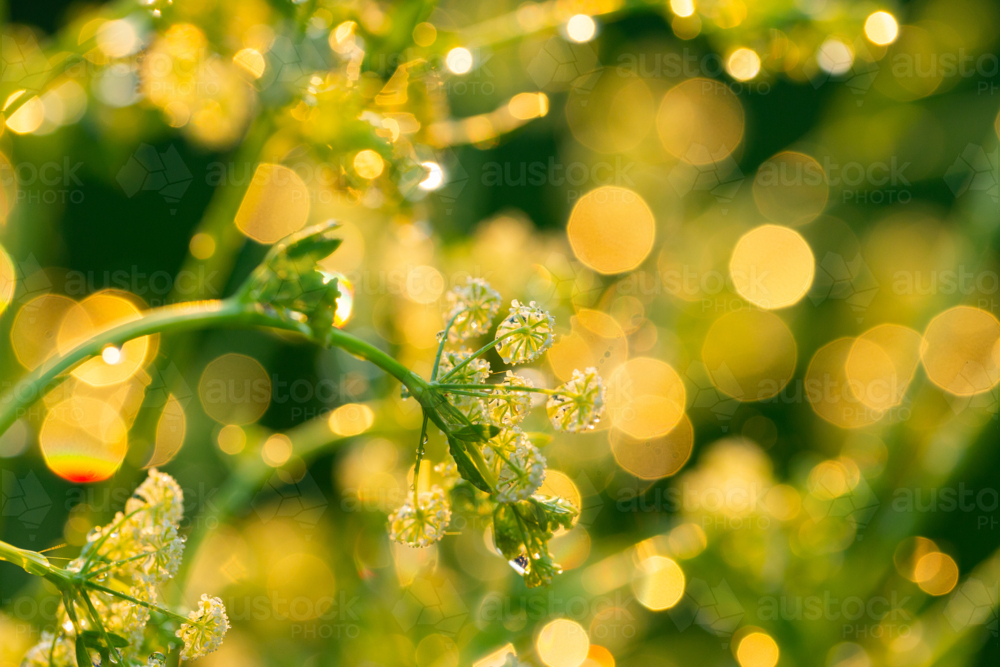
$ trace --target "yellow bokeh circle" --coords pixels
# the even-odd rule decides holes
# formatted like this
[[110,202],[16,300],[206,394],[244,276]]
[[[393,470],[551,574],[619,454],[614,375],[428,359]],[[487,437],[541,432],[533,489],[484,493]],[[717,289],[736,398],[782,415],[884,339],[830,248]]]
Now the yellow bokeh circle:
[[720,82],[704,78],[694,78],[681,83],[668,91],[662,100],[656,118],[657,129],[664,148],[675,157],[695,165],[704,165],[719,161],[732,154],[743,138],[745,121],[743,108],[739,100],[729,87]]
[[299,175],[290,168],[277,164],[263,163],[258,166],[235,217],[235,224],[244,235],[262,244],[271,244],[300,229],[306,224],[310,209],[310,190]]
[[761,165],[755,177],[753,185],[753,195],[758,208],[763,215],[776,223],[795,226],[810,222],[822,213],[829,199],[829,182],[824,169],[815,159],[801,153],[788,151],[775,155]]
[[751,402],[770,398],[778,394],[791,379],[796,364],[797,346],[791,331],[779,317],[767,311],[741,310],[727,313],[716,320],[709,329],[702,346],[702,358],[713,384],[727,394],[741,401]]
[[761,308],[778,309],[793,305],[803,298],[810,289],[815,273],[815,259],[809,245],[801,235],[789,228],[776,225],[763,225],[748,232],[738,241],[732,253],[729,270],[734,287],[742,297]]
[[921,349],[921,358],[928,377],[935,384],[951,394],[969,396],[989,391],[1000,382],[1000,359],[997,352],[1000,341],[1000,323],[995,316],[985,310],[968,306],[958,306],[945,311],[934,318],[927,327]]
[[633,438],[647,439],[666,434],[680,422],[684,414],[686,391],[682,380],[670,365],[657,359],[646,357],[636,357],[620,365],[608,380],[606,394],[607,411],[612,425]]
[[578,201],[571,212],[567,228],[567,234],[574,253],[578,259],[590,268],[602,274],[617,274],[635,269],[648,255],[652,248],[655,236],[655,221],[652,212],[640,195],[626,188],[614,186],[603,186],[589,192]]
[[198,393],[203,409],[208,416],[220,423],[228,425],[244,425],[254,422],[263,415],[270,403],[272,388],[270,378],[261,364],[253,358],[241,354],[229,353],[221,356],[211,362],[205,367],[199,382]]

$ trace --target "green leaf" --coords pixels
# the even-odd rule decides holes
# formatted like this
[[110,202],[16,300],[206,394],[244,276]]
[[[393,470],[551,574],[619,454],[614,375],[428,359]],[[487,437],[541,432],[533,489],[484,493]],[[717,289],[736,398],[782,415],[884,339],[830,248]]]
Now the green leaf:
[[337,278],[319,268],[318,263],[338,248],[342,240],[335,237],[336,223],[327,223],[303,230],[275,244],[265,258],[240,289],[240,298],[246,302],[254,302],[274,310],[279,317],[300,327],[304,326],[315,340],[325,345],[329,343],[329,336],[334,326],[337,302],[340,296]]
[[575,518],[579,512],[576,507],[564,499],[557,497],[541,495],[534,495],[529,502],[534,512],[525,514],[525,519],[529,521],[533,518],[536,526],[550,538],[560,527],[569,530],[572,526]]
[[[85,630],[80,633],[80,636],[89,648],[99,649],[105,646],[105,638],[104,633],[96,630]],[[109,632],[107,634],[107,640],[114,648],[124,648],[129,646],[129,641],[122,636]]]
[[496,506],[493,515],[493,535],[494,543],[503,556],[509,560],[515,560],[524,554],[525,550],[514,509],[511,505],[501,503]]
[[463,441],[476,443],[481,442],[485,442],[499,434],[500,430],[497,426],[482,424],[470,424],[452,431],[452,435],[456,438]]
[[487,482],[468,454],[465,445],[462,441],[455,438],[449,435],[448,440],[449,446],[449,450],[456,463],[456,466],[461,476],[483,492],[490,493],[490,488]]
[[93,667],[93,665],[88,648],[87,647],[85,638],[81,635],[76,637],[75,646],[76,659],[78,667]]

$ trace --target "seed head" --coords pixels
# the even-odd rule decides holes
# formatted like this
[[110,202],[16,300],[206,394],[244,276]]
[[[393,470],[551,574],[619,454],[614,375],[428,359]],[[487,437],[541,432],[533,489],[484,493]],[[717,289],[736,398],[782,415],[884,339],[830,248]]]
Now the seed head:
[[447,293],[448,308],[448,319],[455,318],[449,333],[450,340],[462,340],[479,336],[487,332],[499,311],[501,300],[500,294],[491,287],[485,280],[470,277],[465,286],[457,286]]
[[506,364],[521,364],[534,361],[553,344],[554,319],[549,313],[536,306],[533,301],[526,305],[513,300],[508,315],[498,327],[496,337],[503,340],[498,347],[498,352]]
[[174,635],[183,640],[184,644],[180,656],[182,660],[194,660],[216,650],[221,644],[226,633],[230,626],[224,605],[221,599],[202,594],[199,608],[189,613],[188,617],[190,622],[182,624]]
[[[528,392],[518,391],[505,391],[501,389],[493,394],[487,401],[487,408],[489,419],[495,424],[502,427],[508,427],[515,426],[523,420],[531,406],[531,397]],[[526,378],[507,371],[500,387],[504,388],[515,387],[523,387],[532,388],[533,384]]]
[[413,547],[425,547],[437,542],[442,538],[451,519],[451,511],[443,489],[435,484],[429,491],[418,493],[415,504],[412,493],[398,509],[389,516],[390,537],[397,542]]
[[598,422],[603,411],[605,389],[595,367],[588,367],[584,371],[574,370],[572,378],[567,382],[556,389],[556,393],[550,397],[547,403],[547,413],[554,427],[559,430],[575,433],[593,429]]

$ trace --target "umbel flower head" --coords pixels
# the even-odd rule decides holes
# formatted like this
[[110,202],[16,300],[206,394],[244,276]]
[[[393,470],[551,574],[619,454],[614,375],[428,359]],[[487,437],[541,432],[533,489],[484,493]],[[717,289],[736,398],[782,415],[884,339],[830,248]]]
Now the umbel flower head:
[[[488,360],[481,358],[475,358],[447,379],[449,383],[472,385],[480,385],[485,383],[490,373],[490,366]],[[474,421],[482,421],[485,411],[485,405],[482,399],[472,396],[448,393],[451,403],[461,410],[467,417]],[[472,351],[464,348],[456,351],[445,351],[442,356],[439,369],[439,377],[443,377],[466,361],[472,355]]]
[[[127,502],[124,512],[118,512],[108,525],[91,530],[79,556],[65,567],[73,575],[68,585],[81,587],[74,596],[66,596],[58,608],[55,632],[43,634],[40,642],[26,654],[23,664],[27,667],[78,667],[77,653],[84,650],[93,656],[92,664],[135,664],[137,652],[147,647],[146,629],[153,609],[158,610],[157,623],[167,617],[184,618],[157,603],[157,587],[175,576],[183,555],[184,539],[177,531],[183,516],[183,493],[173,477],[153,469]],[[185,641],[181,654],[182,659],[193,659],[218,647],[229,624],[221,600],[203,597],[200,608],[191,614],[176,635]],[[81,603],[83,590],[91,604]]]
[[[487,401],[487,412],[490,420],[499,427],[510,427],[519,424],[527,414],[531,406],[531,397],[528,392],[508,391],[498,391],[493,393]],[[500,386],[505,388],[518,387],[533,388],[531,381],[508,370]]]
[[551,396],[547,403],[547,412],[552,424],[559,430],[575,433],[593,429],[598,422],[603,411],[605,389],[595,367],[588,367],[584,371],[574,370],[572,378],[567,382],[556,389],[556,393]]
[[175,634],[185,643],[180,655],[182,660],[194,660],[216,650],[221,644],[226,633],[230,627],[225,608],[221,599],[203,594],[200,601],[199,608],[189,613],[189,622],[182,624]]
[[503,503],[512,503],[529,498],[538,490],[545,478],[546,460],[536,447],[529,442],[526,435],[517,427],[502,431],[488,442],[484,455],[487,462],[494,467],[497,477],[497,490],[496,501]]
[[528,304],[522,304],[513,299],[508,315],[497,328],[496,339],[504,339],[498,346],[498,352],[505,363],[512,364],[528,363],[535,360],[553,344],[554,318],[547,312],[538,307],[533,301]]
[[390,536],[393,540],[411,547],[426,547],[441,540],[451,520],[451,511],[443,489],[439,486],[433,485],[430,490],[410,495],[404,503],[389,516]]
[[500,294],[483,279],[469,277],[465,285],[455,287],[447,293],[448,309],[447,320],[454,320],[448,334],[451,340],[462,340],[482,335],[489,330],[499,310],[501,303]]

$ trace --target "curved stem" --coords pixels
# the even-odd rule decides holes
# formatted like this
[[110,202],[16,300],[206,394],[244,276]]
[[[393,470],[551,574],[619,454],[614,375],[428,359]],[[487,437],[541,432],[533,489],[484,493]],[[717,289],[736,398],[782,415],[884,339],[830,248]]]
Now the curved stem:
[[286,324],[271,316],[256,304],[247,304],[232,300],[221,301],[211,300],[163,307],[151,310],[143,317],[100,332],[66,352],[52,357],[19,381],[0,401],[3,405],[0,415],[0,434],[6,431],[19,416],[20,411],[42,396],[45,391],[60,375],[86,360],[100,354],[107,345],[120,345],[130,340],[152,334],[196,329],[215,324],[261,325],[291,328]]
[[439,344],[431,375],[431,382],[435,381],[437,378],[440,362],[444,348],[447,342],[450,331],[453,325],[460,313],[456,313],[450,320],[443,332],[442,338]]

